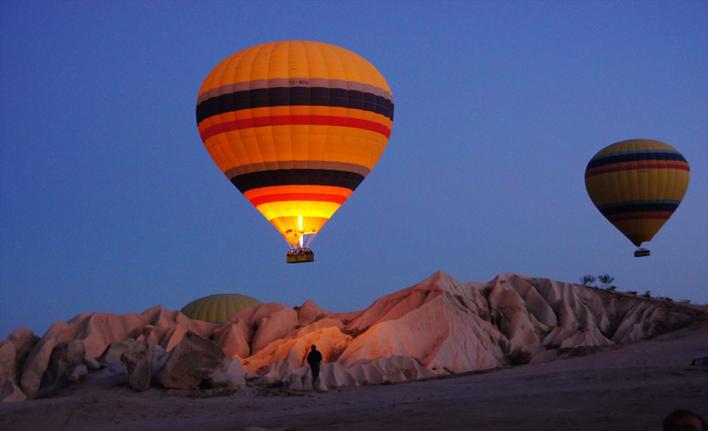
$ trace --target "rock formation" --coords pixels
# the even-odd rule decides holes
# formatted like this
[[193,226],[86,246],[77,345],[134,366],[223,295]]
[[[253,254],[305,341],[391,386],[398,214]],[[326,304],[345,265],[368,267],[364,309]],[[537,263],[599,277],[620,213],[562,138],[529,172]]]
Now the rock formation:
[[83,363],[85,353],[83,341],[78,340],[69,341],[58,343],[52,351],[47,368],[42,377],[41,388],[47,393],[61,388],[65,386],[70,382],[75,382],[80,380],[82,376],[88,373],[86,367]]
[[173,389],[197,389],[203,381],[209,379],[216,369],[224,363],[225,356],[222,350],[213,342],[188,331],[171,353],[165,364],[156,377],[162,387]]
[[240,361],[236,359],[225,358],[222,362],[211,374],[207,382],[210,387],[225,387],[229,389],[236,389],[242,386],[246,383],[245,376],[245,372],[242,367]]
[[[702,314],[664,301],[650,300],[583,286],[511,274],[503,274],[486,283],[462,283],[440,271],[422,282],[379,299],[365,310],[349,313],[333,313],[320,309],[310,300],[297,310],[299,326],[263,347],[253,348],[251,356],[241,359],[248,374],[261,376],[267,384],[285,380],[293,389],[308,385],[304,357],[310,344],[317,344],[325,358],[325,363],[335,362],[337,372],[322,371],[322,386],[335,387],[352,381],[357,385],[408,380],[550,360],[569,350],[635,342],[688,324]],[[248,319],[249,315],[241,314],[235,319]]]
[[24,400],[26,397],[17,385],[16,381],[17,365],[17,351],[14,343],[8,340],[0,343],[0,402],[9,401],[17,401]]
[[440,271],[418,284],[380,298],[360,312],[334,313],[320,308],[310,300],[295,309],[278,303],[263,304],[238,312],[228,323],[216,324],[193,320],[178,312],[155,307],[140,314],[115,315],[104,313],[81,314],[66,322],[57,322],[39,339],[26,329],[16,331],[0,344],[0,400],[7,401],[34,397],[42,390],[82,379],[85,373],[101,372],[98,367],[122,368],[121,357],[127,369],[127,384],[142,391],[155,379],[166,388],[185,389],[212,386],[235,388],[249,380],[297,389],[309,389],[313,381],[304,357],[314,343],[325,357],[320,376],[320,390],[353,385],[392,383],[549,360],[573,350],[634,342],[685,326],[707,314],[702,310],[667,301],[514,274],[503,274],[486,283],[463,283]]
[[128,376],[128,384],[134,391],[143,391],[149,389],[152,376],[152,357],[148,343],[144,343],[137,342],[121,355],[121,360],[126,368]]

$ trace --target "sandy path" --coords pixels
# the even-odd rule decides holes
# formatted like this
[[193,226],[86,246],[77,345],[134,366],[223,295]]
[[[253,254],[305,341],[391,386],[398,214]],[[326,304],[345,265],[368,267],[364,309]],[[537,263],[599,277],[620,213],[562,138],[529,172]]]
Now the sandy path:
[[248,388],[230,396],[200,399],[171,395],[155,389],[145,394],[136,394],[123,387],[97,387],[86,384],[69,389],[58,398],[0,405],[0,430],[176,430],[241,430],[249,427],[298,430],[453,430],[457,429],[504,430],[644,430],[659,429],[662,418],[674,408],[688,408],[708,417],[708,368],[688,366],[693,357],[708,356],[708,322],[702,322],[684,330],[619,349],[532,366],[524,366],[481,374],[406,384],[374,386],[319,393],[265,396],[256,388]]

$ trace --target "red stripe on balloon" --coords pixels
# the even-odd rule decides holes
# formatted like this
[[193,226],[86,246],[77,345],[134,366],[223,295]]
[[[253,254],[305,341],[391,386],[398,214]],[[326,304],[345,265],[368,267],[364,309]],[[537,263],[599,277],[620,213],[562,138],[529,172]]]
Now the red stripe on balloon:
[[285,194],[274,194],[254,197],[249,201],[255,206],[265,203],[287,201],[309,201],[330,202],[342,204],[347,198],[347,197],[339,195],[313,193],[289,193]]
[[213,136],[219,134],[242,129],[257,127],[275,126],[284,125],[325,125],[349,127],[363,129],[379,133],[388,138],[391,132],[390,128],[377,122],[355,118],[319,115],[291,115],[285,116],[256,117],[226,122],[206,128],[200,133],[204,141]]
[[635,170],[638,169],[676,169],[688,171],[690,170],[689,166],[686,162],[676,161],[645,161],[641,162],[631,162],[609,165],[599,167],[590,169],[586,172],[585,179],[593,176],[611,172]]

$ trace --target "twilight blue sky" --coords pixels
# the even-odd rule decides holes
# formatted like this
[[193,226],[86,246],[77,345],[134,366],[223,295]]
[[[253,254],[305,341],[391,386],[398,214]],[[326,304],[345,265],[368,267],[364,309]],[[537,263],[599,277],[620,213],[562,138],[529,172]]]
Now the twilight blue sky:
[[[0,3],[0,96],[0,338],[22,325],[41,333],[52,323],[85,311],[138,312],[157,304],[176,310],[191,300],[211,293],[238,292],[295,306],[308,298],[333,311],[361,309],[378,297],[416,283],[439,268],[464,281],[486,281],[505,271],[575,282],[583,273],[613,273],[619,288],[708,302],[708,145],[708,3],[704,1],[649,2],[511,1],[418,2],[410,1],[339,2],[123,1],[4,1]],[[203,77],[223,58],[250,45],[281,39],[319,40],[347,47],[371,61],[387,79],[395,96],[395,124],[388,148],[375,169],[314,241],[316,264],[285,265],[286,242],[219,172],[202,146],[195,124],[195,98]],[[587,162],[602,146],[633,137],[655,138],[676,146],[692,165],[691,184],[682,205],[650,244],[653,256],[635,260],[632,245],[596,211],[585,192],[583,174]]]

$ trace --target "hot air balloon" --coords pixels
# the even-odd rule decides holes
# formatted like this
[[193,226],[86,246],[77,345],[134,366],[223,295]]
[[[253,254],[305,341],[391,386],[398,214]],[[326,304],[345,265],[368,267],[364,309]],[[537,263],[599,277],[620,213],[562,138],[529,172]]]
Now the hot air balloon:
[[282,235],[291,247],[285,259],[288,263],[311,262],[315,258],[309,246],[316,235],[374,167],[385,149],[392,129],[394,108],[391,90],[383,77],[372,64],[352,51],[326,43],[306,41],[278,41],[255,46],[237,52],[224,60],[209,73],[199,90],[196,112],[198,128],[205,147],[218,167],[233,184]]
[[260,305],[261,301],[245,295],[235,294],[214,294],[193,301],[183,307],[180,311],[192,319],[196,319],[214,323],[219,323],[227,321],[240,310]]
[[635,252],[635,257],[648,256],[650,251],[640,247],[643,242],[650,241],[677,208],[687,189],[689,181],[689,164],[676,148],[663,142],[647,139],[631,139],[612,144],[599,151],[588,163],[585,173],[585,183],[588,194],[599,211],[638,248]]

